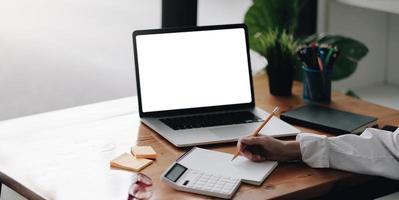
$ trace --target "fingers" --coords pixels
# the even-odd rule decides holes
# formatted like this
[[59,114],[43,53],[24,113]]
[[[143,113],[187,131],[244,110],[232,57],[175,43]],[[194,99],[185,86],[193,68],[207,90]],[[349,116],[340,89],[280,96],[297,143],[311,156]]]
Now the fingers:
[[246,144],[242,142],[243,137],[242,139],[241,137],[237,143],[237,148],[239,152],[240,150],[241,154],[246,147]]
[[241,138],[241,143],[245,144],[246,145],[253,145],[260,144],[261,137],[256,137],[251,136],[247,137]]
[[[266,160],[275,160],[279,161],[283,160],[287,160],[287,155],[289,158],[290,154],[284,153],[287,152],[287,145],[285,145],[287,142],[276,139],[269,136],[260,136],[252,137],[254,136],[249,136],[240,139],[237,146],[241,154],[247,158],[252,161],[259,162]],[[297,154],[296,152],[295,156],[298,157]],[[297,152],[298,150],[294,151]]]
[[266,158],[260,155],[251,153],[252,152],[247,151],[243,151],[242,154],[245,157],[252,161],[257,162],[261,162],[266,160]]
[[249,159],[253,158],[252,157],[252,153],[246,150],[247,145],[243,143],[242,144],[242,139],[239,139],[238,143],[237,141],[237,148],[240,153],[240,154]]
[[261,162],[266,160],[266,158],[265,157],[253,152],[249,151],[247,147],[254,146],[259,146],[259,141],[254,139],[258,139],[259,138],[249,137],[245,137],[247,138],[242,138],[238,141],[237,146],[238,149],[241,154],[242,155],[252,161],[257,162]]
[[261,135],[263,136],[251,136],[245,137],[241,139],[242,143],[243,143],[247,145],[259,145],[264,146],[268,144],[272,138],[269,136]]
[[255,162],[261,162],[266,161],[266,158],[262,156],[258,155],[252,160]]
[[244,142],[243,144],[243,139],[245,138],[240,138],[238,142],[237,143],[237,148],[240,153],[240,154],[249,159],[252,160],[251,158],[253,157],[252,153],[247,150],[246,149],[247,146]]

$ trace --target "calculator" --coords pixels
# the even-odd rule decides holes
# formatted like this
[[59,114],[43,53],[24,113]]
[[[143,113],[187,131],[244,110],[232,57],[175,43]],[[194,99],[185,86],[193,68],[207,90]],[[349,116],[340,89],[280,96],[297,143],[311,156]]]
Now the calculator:
[[177,190],[212,196],[221,198],[230,199],[238,189],[241,182],[240,178],[223,177],[223,176],[206,173],[198,170],[190,169],[178,163],[174,162],[165,172],[162,176],[162,180],[166,182],[169,185]]

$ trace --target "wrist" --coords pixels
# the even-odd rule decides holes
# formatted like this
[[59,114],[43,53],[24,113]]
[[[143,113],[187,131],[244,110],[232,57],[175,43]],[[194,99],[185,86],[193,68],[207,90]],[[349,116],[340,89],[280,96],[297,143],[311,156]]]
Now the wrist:
[[301,160],[302,157],[300,149],[300,145],[298,141],[285,141],[284,146],[284,153],[288,161],[289,160]]

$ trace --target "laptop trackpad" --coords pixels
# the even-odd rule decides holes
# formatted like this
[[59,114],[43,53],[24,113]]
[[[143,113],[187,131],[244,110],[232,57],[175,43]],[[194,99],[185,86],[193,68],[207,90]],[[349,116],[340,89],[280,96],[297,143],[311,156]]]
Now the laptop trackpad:
[[225,138],[237,138],[241,137],[246,136],[253,132],[256,128],[259,123],[252,123],[254,124],[249,124],[234,126],[225,127],[221,127],[209,128],[209,131],[213,133],[218,137]]

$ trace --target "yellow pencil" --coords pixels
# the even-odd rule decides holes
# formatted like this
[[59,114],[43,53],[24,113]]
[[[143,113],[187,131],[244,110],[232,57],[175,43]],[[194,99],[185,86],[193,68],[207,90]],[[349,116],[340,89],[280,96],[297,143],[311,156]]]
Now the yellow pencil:
[[[262,124],[250,135],[248,136],[254,136],[252,137],[258,136],[260,131],[270,120],[273,116],[273,115],[279,111],[279,107],[277,107],[279,106],[275,107],[273,111],[269,114]],[[234,156],[231,161],[233,161],[240,153],[238,149],[236,153]]]

